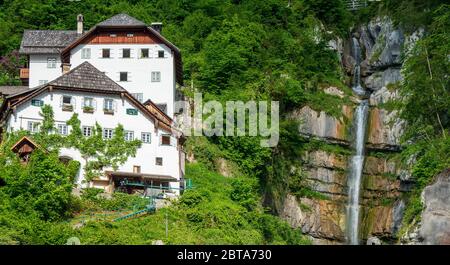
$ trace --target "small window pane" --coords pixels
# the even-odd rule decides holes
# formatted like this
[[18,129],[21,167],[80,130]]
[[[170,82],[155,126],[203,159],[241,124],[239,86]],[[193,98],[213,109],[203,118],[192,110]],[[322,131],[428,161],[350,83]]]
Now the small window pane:
[[161,138],[161,145],[170,145],[170,135],[162,135]]
[[110,58],[110,49],[102,49],[102,57],[105,58]]
[[82,51],[81,58],[84,59],[90,59],[91,53],[91,49],[89,48],[83,48]]
[[56,68],[56,58],[47,58],[47,68]]
[[144,143],[151,143],[151,133],[147,132],[142,132],[141,135],[141,141]]
[[71,97],[69,96],[63,96],[63,104],[65,104],[70,105],[71,103]]
[[58,124],[58,133],[62,135],[66,135],[68,134],[67,125],[63,124]]
[[134,139],[134,132],[132,131],[125,131],[124,137],[125,141],[133,141]]
[[103,138],[106,139],[112,139],[113,135],[113,129],[103,129]]
[[123,49],[123,52],[122,57],[125,58],[130,58],[130,49]]
[[158,57],[160,58],[164,58],[164,50],[159,50],[158,53]]
[[161,78],[160,72],[152,72],[151,75],[151,81],[154,82],[160,82],[160,78]]
[[126,72],[120,72],[120,81],[128,81],[128,73]]
[[143,101],[143,93],[132,93],[132,96],[140,102],[142,103]]
[[88,126],[84,126],[83,129],[83,134],[85,137],[89,137],[93,135],[92,134],[93,127]]
[[104,102],[104,109],[110,111],[114,110],[113,109],[113,100],[111,99],[105,99]]
[[141,57],[144,58],[149,58],[149,49],[145,48],[146,49],[141,49]]
[[156,159],[155,164],[159,166],[162,166],[163,164],[163,158],[161,157],[156,157]]

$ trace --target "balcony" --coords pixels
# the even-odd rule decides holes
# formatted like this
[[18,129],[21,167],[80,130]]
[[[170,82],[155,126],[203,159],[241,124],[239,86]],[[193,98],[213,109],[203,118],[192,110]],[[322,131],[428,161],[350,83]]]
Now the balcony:
[[20,71],[20,78],[23,79],[28,79],[29,77],[29,68],[21,68]]

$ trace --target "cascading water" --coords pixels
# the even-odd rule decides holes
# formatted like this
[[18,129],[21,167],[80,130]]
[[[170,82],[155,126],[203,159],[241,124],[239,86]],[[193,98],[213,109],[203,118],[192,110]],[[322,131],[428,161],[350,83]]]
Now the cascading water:
[[[368,110],[369,107],[367,99],[363,99],[355,110],[354,127],[355,132],[354,135],[354,143],[355,153],[351,159],[350,169],[348,179],[348,194],[347,217],[347,239],[349,244],[355,245],[359,243],[359,217],[360,207],[359,205],[360,189],[364,159],[365,134],[366,130]],[[358,41],[356,38],[352,38],[352,47],[356,64],[355,62],[353,85],[353,90],[357,95],[362,96],[366,95],[366,92],[360,83],[360,69],[361,53]]]

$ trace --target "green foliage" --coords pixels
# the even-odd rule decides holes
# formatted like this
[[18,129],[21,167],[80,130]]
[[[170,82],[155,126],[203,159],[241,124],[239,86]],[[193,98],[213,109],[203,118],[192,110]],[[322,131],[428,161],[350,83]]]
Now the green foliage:
[[450,17],[449,6],[444,6],[438,10],[432,24],[433,28],[426,37],[418,41],[408,56],[405,62],[403,72],[405,77],[403,85],[400,93],[402,97],[401,117],[408,122],[408,129],[405,135],[405,139],[421,139],[425,138],[430,139],[439,133],[444,137],[448,136],[450,124],[449,116],[450,116],[450,85],[448,77],[450,70],[450,62],[447,57],[450,51],[450,35],[448,32]]

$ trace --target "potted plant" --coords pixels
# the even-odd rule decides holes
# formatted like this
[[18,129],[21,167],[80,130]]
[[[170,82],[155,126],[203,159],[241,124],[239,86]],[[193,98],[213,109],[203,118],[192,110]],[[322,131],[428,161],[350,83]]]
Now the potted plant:
[[114,114],[114,110],[112,109],[108,109],[104,108],[104,114],[113,115]]
[[94,108],[91,106],[84,106],[83,108],[83,112],[86,113],[92,113],[94,112]]
[[73,105],[69,104],[63,104],[62,109],[64,111],[73,111]]

